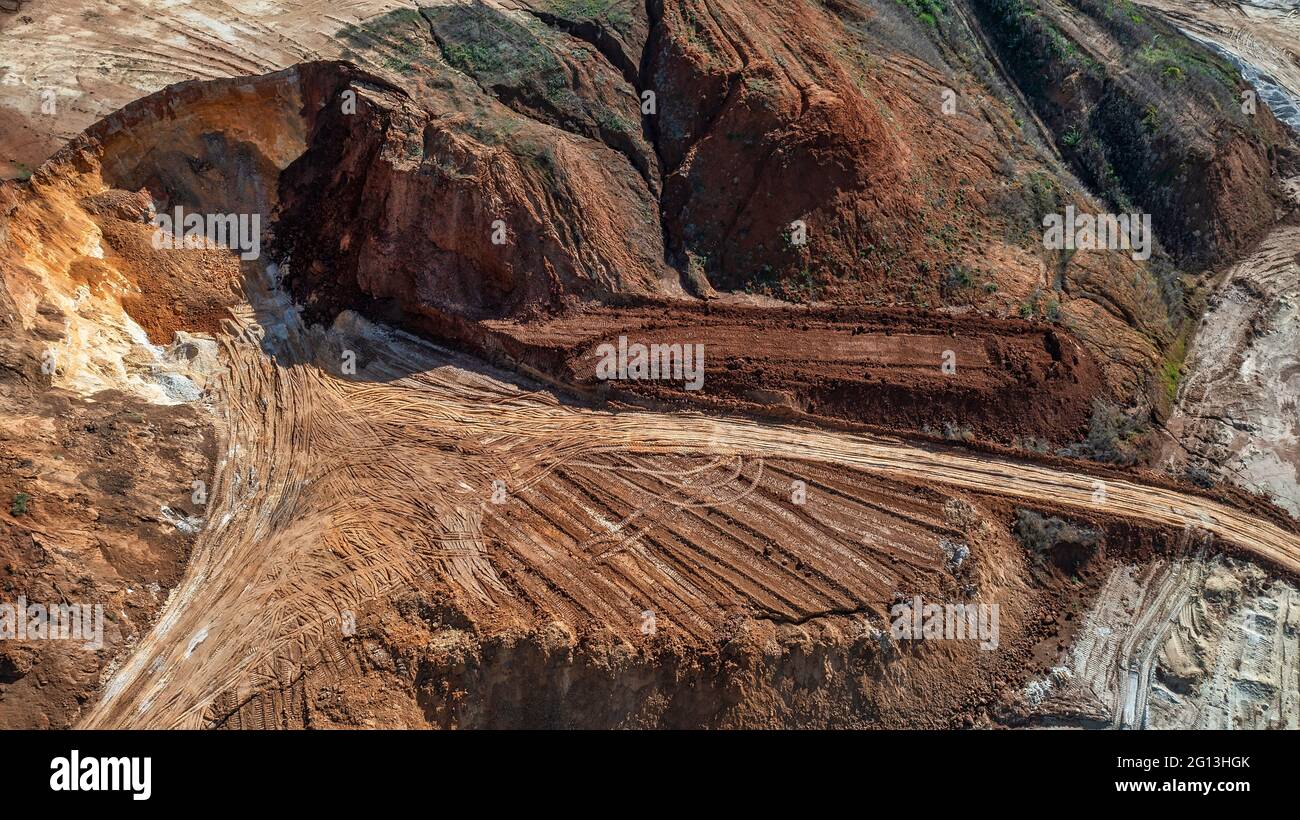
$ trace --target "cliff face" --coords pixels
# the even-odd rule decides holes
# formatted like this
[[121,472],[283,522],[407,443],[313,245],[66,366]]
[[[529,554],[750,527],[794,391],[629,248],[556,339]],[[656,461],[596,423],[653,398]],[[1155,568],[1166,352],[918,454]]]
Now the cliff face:
[[413,314],[436,311],[472,319],[558,305],[562,298],[607,299],[617,294],[672,293],[676,278],[665,264],[653,197],[640,175],[614,149],[514,115],[500,103],[465,89],[464,78],[430,92],[421,105],[396,86],[359,77],[341,65],[333,73],[309,80],[305,93],[310,148],[279,180],[284,207],[278,234],[282,259],[288,263],[294,283],[349,298],[355,295],[394,300]]
[[[992,4],[912,5],[881,1],[727,3],[716,0],[589,6],[539,0],[514,9],[481,4],[393,12],[346,34],[360,55],[384,55],[382,76],[357,87],[357,114],[342,113],[343,79],[321,84],[308,107],[309,151],[281,178],[280,245],[296,293],[327,315],[362,299],[383,315],[417,317],[424,328],[449,327],[462,319],[513,316],[560,309],[568,300],[743,292],[801,301],[958,307],[1062,321],[1104,362],[1108,393],[1127,401],[1151,391],[1186,308],[1176,265],[1224,258],[1247,246],[1271,217],[1277,194],[1276,165],[1290,161],[1278,125],[1264,107],[1249,119],[1227,101],[1245,88],[1214,57],[1161,23],[1130,24],[1079,12],[1065,31],[1088,48],[1029,27],[1012,39],[1006,9]],[[1119,252],[1070,253],[1043,249],[1042,218],[1071,204],[1080,212],[1152,211],[1158,245],[1149,262]],[[1195,71],[1161,73],[1162,53],[1132,44],[1149,28]],[[1035,48],[1085,55],[1072,70],[1069,59],[1034,62]],[[1156,123],[1146,114],[1159,94],[1179,101]],[[1068,71],[1049,100],[1041,72]]]

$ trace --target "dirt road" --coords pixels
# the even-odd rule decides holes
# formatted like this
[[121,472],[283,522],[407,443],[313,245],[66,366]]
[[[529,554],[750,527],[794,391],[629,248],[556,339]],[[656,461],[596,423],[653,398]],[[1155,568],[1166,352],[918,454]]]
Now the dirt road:
[[[1199,528],[1276,565],[1300,572],[1300,536],[1216,501],[1129,481],[1098,481],[1086,474],[895,440],[687,414],[605,413],[564,406],[547,393],[528,393],[491,375],[473,361],[346,314],[331,332],[304,330],[284,296],[263,289],[233,328],[226,346],[230,367],[214,400],[220,414],[223,459],[210,499],[208,520],[185,578],[154,627],[113,675],[83,726],[206,726],[216,698],[247,698],[264,687],[289,685],[306,668],[322,662],[319,649],[363,603],[434,573],[490,618],[508,618],[523,598],[545,614],[545,591],[532,595],[505,562],[515,541],[530,540],[531,560],[577,611],[597,612],[617,585],[592,570],[619,548],[647,538],[647,529],[629,525],[649,507],[632,495],[634,510],[622,509],[607,487],[590,493],[579,505],[608,505],[596,518],[606,530],[600,550],[563,552],[559,530],[531,534],[521,526],[501,526],[508,510],[558,471],[610,459],[673,458],[689,452],[739,460],[738,480],[746,463],[780,462],[795,477],[804,464],[811,483],[826,482],[824,467],[843,477],[874,476],[1016,499],[1042,507],[1089,510],[1146,524]],[[872,563],[892,547],[852,546],[848,538],[832,547],[853,550],[844,564],[865,579],[830,601],[875,594],[898,582],[878,568],[905,558],[922,574],[937,558],[897,546],[886,563]],[[723,556],[717,574],[794,604],[795,615],[806,614],[791,581],[772,578],[765,553]],[[694,607],[686,592],[673,601],[653,600],[665,587],[626,577],[663,609]],[[653,560],[654,544],[640,546],[642,559]],[[678,487],[689,485],[691,470],[680,469]],[[635,461],[625,472],[655,472]],[[693,505],[680,500],[668,505],[677,513]]]

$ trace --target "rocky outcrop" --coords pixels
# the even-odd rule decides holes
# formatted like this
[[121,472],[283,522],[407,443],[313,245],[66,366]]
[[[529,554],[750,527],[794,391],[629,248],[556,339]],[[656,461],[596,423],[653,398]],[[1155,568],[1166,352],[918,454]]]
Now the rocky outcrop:
[[[305,87],[309,149],[280,178],[279,255],[288,265],[292,283],[304,296],[392,300],[408,313],[478,318],[558,306],[564,298],[607,299],[622,293],[673,293],[675,277],[664,263],[654,200],[645,182],[619,153],[591,139],[580,139],[539,122],[517,116],[503,104],[467,92],[459,79],[418,104],[401,88],[361,77],[345,66],[335,64],[333,73]],[[343,103],[345,91],[355,102],[355,113]]]
[[[560,312],[573,302],[745,292],[803,302],[966,309],[1060,322],[1079,337],[1105,370],[1105,393],[1125,403],[1165,400],[1159,374],[1177,339],[1186,305],[1178,272],[1158,248],[1149,262],[1111,251],[1065,253],[1043,248],[1041,219],[1066,207],[1096,213],[1128,205],[1154,212],[1157,233],[1181,259],[1234,253],[1249,244],[1273,203],[1274,167],[1288,160],[1267,111],[1240,123],[1223,96],[1241,88],[1220,64],[1166,26],[1158,31],[1173,61],[1156,74],[1188,108],[1147,132],[1122,128],[1133,105],[1151,105],[1150,68],[1169,55],[1134,45],[1129,23],[1082,14],[1015,49],[993,4],[939,6],[863,1],[734,4],[717,0],[592,4],[537,0],[515,5],[484,3],[395,11],[338,33],[370,72],[342,62],[317,63],[257,79],[181,85],[133,105],[96,127],[95,138],[115,145],[104,173],[117,188],[147,188],[156,201],[261,213],[277,221],[274,254],[296,295],[323,321],[352,305],[444,337],[463,338],[459,323]],[[1031,57],[1039,46],[1078,52],[1081,68],[1057,84],[1070,92],[1046,100]],[[1084,156],[1108,156],[1109,171],[1093,173]],[[1074,115],[1086,110],[1091,118],[1076,133]]]

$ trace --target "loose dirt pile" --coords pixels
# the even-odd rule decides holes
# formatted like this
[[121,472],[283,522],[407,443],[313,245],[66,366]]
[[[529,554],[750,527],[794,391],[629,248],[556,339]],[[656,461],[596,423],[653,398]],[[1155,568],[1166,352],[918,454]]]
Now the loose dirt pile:
[[[1103,380],[1089,353],[1064,329],[1011,320],[909,311],[805,309],[666,302],[621,309],[586,307],[555,319],[529,323],[486,322],[471,344],[491,355],[496,353],[590,397],[726,412],[743,412],[789,419],[830,418],[888,429],[912,430],[957,439],[1011,442],[1024,437],[1067,444],[1084,436],[1094,397],[1103,392]],[[670,377],[661,380],[617,378],[600,372],[603,361],[613,365],[620,345],[656,346],[655,367],[673,363],[684,348],[703,357],[697,385],[667,366]]]

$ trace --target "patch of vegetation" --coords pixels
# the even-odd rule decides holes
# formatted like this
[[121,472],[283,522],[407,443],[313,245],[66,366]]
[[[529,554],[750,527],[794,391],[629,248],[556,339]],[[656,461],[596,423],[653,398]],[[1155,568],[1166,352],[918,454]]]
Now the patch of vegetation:
[[920,21],[933,28],[938,28],[939,21],[948,15],[948,10],[941,0],[898,0],[898,2],[913,13]]
[[11,515],[15,517],[25,515],[28,511],[28,507],[31,496],[25,492],[20,492],[15,495],[11,505]]
[[707,30],[705,24],[700,19],[692,6],[687,5],[683,11],[683,15],[688,25],[686,35],[689,43],[710,56],[716,56],[711,41],[703,34]]
[[474,43],[452,43],[446,46],[444,53],[449,63],[462,72],[473,75],[495,72],[503,69],[504,63],[496,46],[485,43]]
[[1198,51],[1188,47],[1188,43],[1177,38],[1168,37],[1157,34],[1137,51],[1137,58],[1143,63],[1157,70],[1161,76],[1175,80],[1182,80],[1193,74],[1198,74],[1226,88],[1235,96],[1238,80],[1234,70],[1211,52]]
[[557,16],[567,20],[580,21],[594,20],[607,22],[619,32],[627,32],[634,22],[632,15],[622,6],[620,0],[552,0],[551,8]]
[[1144,441],[1149,431],[1149,426],[1136,409],[1125,410],[1105,400],[1095,399],[1087,436],[1084,441],[1062,450],[1062,455],[1086,458],[1097,461],[1127,466],[1137,463],[1143,451]]
[[611,109],[602,108],[595,111],[595,120],[600,127],[606,130],[621,133],[626,133],[633,130],[633,126],[629,124],[620,113]]
[[974,279],[971,270],[964,265],[954,263],[947,266],[941,288],[945,295],[954,295],[959,292],[970,290],[974,285]]
[[522,127],[521,121],[516,118],[505,118],[486,116],[476,117],[467,121],[467,129],[474,137],[485,145],[496,146],[508,144]]
[[552,180],[558,180],[563,173],[553,149],[550,145],[537,142],[530,139],[523,139],[511,145],[510,149],[513,153],[531,164]]
[[1018,314],[1021,319],[1031,319],[1038,318],[1040,314],[1043,295],[1041,288],[1036,287],[1021,305],[1018,310]]
[[438,42],[445,60],[453,67],[474,79],[485,88],[507,89],[515,95],[548,98],[553,94],[568,90],[568,81],[564,66],[551,48],[549,29],[537,21],[531,28],[504,14],[485,6],[460,4],[424,8],[427,23]]
[[[1185,36],[1162,18],[1140,14],[1129,0],[1068,0],[1069,12],[1045,0],[982,0],[974,5],[1011,75],[1043,122],[1052,130],[1078,177],[1116,212],[1151,211],[1164,242],[1183,258],[1202,261],[1211,240],[1203,210],[1192,206],[1195,187],[1187,181],[1206,161],[1204,123],[1213,123],[1213,138],[1220,141],[1244,132],[1261,141],[1271,140],[1240,109],[1238,93],[1243,84],[1234,68],[1214,52]],[[1117,43],[1114,63],[1103,64],[1088,56],[1085,38],[1075,42],[1055,22],[1068,12],[1087,37],[1094,33]],[[1162,287],[1161,296],[1177,296],[1170,288]],[[1166,307],[1177,311],[1177,299],[1166,301]]]
[[367,62],[378,64],[391,71],[410,75],[420,66],[434,66],[429,56],[430,47],[427,29],[419,12],[413,9],[398,9],[359,24],[346,26],[335,35],[350,47],[344,50],[344,57],[363,64]]
[[1014,535],[1028,551],[1042,563],[1052,563],[1071,573],[1096,552],[1102,541],[1101,532],[1052,516],[1047,516],[1037,511],[1017,508],[1012,529]]
[[1047,320],[1054,323],[1060,321],[1060,302],[1055,298],[1049,298],[1046,303],[1044,314]]
[[1006,237],[1010,242],[1021,243],[1032,240],[1036,245],[1041,243],[1043,218],[1050,214],[1062,212],[1065,200],[1064,193],[1051,175],[1041,171],[1033,171],[1018,179],[1018,184],[1003,194],[998,206],[1007,219]]
[[1182,374],[1186,349],[1186,339],[1181,337],[1171,347],[1167,353],[1160,370],[1161,381],[1165,394],[1171,403],[1175,402]]
[[821,285],[809,266],[804,266],[783,283],[783,295],[787,300],[799,302],[814,301],[820,296],[822,289]]
[[1143,127],[1147,130],[1153,132],[1160,126],[1160,120],[1159,109],[1153,102],[1146,107],[1142,121]]
[[[746,293],[770,296],[787,301],[799,303],[809,302],[818,300],[824,292],[824,286],[808,264],[785,274],[769,265],[763,265],[761,269],[746,281],[743,288]],[[698,257],[707,267],[707,257]]]
[[[528,17],[524,22],[486,6],[459,4],[424,7],[423,11],[446,62],[509,107],[528,118],[540,120],[566,131],[602,141],[625,153],[633,154],[641,133],[632,105],[620,111],[613,97],[615,91],[602,85],[600,76],[593,77],[597,85],[579,94],[574,80],[572,60],[588,60],[593,52],[585,45],[574,48],[568,39],[538,20]],[[566,18],[600,12],[610,5],[587,1],[564,10]]]

